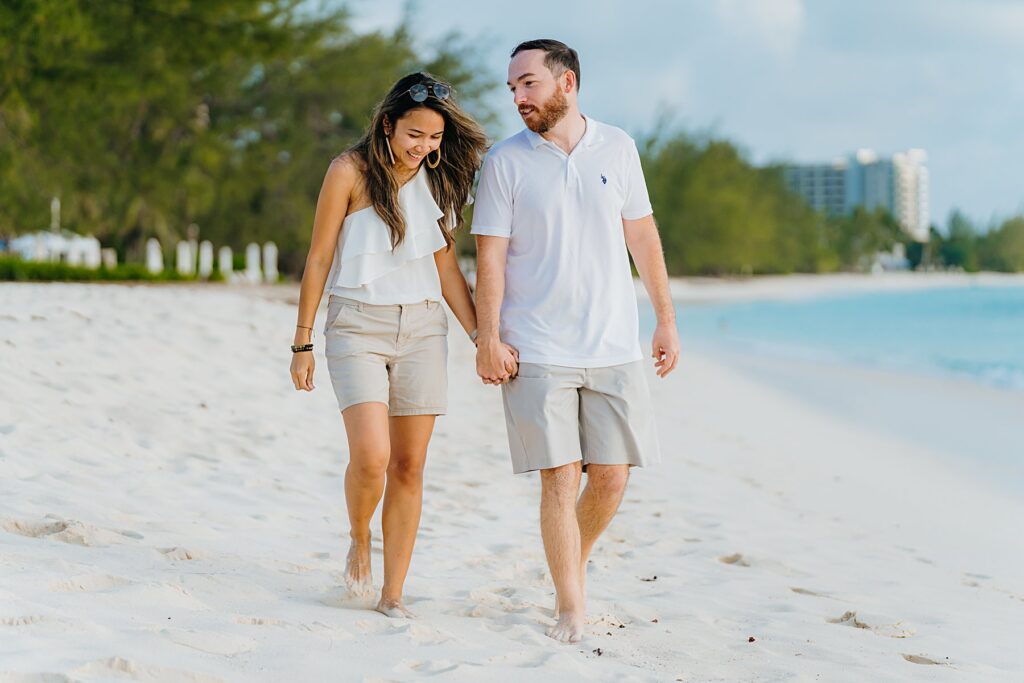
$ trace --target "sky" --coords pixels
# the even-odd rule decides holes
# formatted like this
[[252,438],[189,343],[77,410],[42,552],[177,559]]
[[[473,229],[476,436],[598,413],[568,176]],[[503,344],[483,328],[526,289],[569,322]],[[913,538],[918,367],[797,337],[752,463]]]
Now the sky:
[[[581,61],[581,110],[599,120],[616,125],[635,135],[649,131],[667,111],[675,127],[727,137],[741,147],[755,164],[774,161],[827,162],[866,147],[885,155],[911,148],[926,149],[930,177],[931,221],[944,226],[949,212],[957,207],[983,227],[1024,210],[1024,77],[1024,0],[630,0],[524,0],[497,2],[482,0],[430,0],[414,4],[412,32],[418,44],[428,48],[454,29],[476,46],[496,82],[493,104],[502,116],[500,126],[488,131],[499,139],[522,128],[505,85],[509,51],[520,41],[543,37],[557,38],[578,50]],[[392,29],[402,18],[406,0],[347,0],[356,30]]]

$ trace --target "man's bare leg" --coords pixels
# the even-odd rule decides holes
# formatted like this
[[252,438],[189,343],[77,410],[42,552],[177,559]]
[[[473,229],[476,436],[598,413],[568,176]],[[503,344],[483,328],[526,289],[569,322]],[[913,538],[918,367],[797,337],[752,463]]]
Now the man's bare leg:
[[384,581],[380,599],[376,610],[390,617],[401,618],[413,618],[414,614],[406,608],[402,601],[403,588],[411,560],[422,510],[422,478],[427,449],[436,417],[432,415],[390,417],[391,450],[382,515],[384,546]]
[[586,572],[589,556],[597,540],[610,523],[621,504],[629,475],[629,465],[606,465],[590,464],[587,468],[587,483],[576,505],[576,512],[580,533],[581,543],[580,566],[581,590],[585,599],[586,591]]
[[556,598],[559,609],[558,622],[547,631],[547,635],[561,642],[577,642],[582,639],[585,613],[585,604],[580,585],[580,531],[576,516],[576,505],[581,475],[581,462],[540,471],[542,488],[540,518],[542,536],[548,564],[556,590]]
[[351,543],[346,562],[345,581],[350,594],[359,597],[373,596],[370,556],[370,521],[384,491],[386,472],[390,455],[390,441],[388,431],[388,406],[378,402],[365,402],[348,407],[342,413],[349,443],[350,461],[345,474],[345,498],[349,516]]

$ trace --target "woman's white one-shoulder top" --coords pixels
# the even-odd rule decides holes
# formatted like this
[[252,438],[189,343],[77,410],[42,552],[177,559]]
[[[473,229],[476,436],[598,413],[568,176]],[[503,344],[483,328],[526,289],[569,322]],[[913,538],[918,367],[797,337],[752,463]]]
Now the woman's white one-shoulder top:
[[389,228],[371,206],[348,215],[344,219],[328,280],[330,293],[372,304],[410,304],[427,300],[440,301],[441,285],[433,254],[447,245],[437,220],[445,214],[433,199],[425,171],[421,170],[401,187],[398,194],[399,204],[406,222],[406,232],[403,242],[392,249]]

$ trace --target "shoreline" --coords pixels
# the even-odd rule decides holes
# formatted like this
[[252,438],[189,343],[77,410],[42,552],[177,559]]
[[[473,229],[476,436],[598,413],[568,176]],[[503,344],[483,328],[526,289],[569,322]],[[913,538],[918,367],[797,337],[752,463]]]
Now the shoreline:
[[[748,278],[672,277],[669,281],[673,301],[677,304],[720,304],[767,300],[795,300],[840,295],[894,291],[911,291],[955,287],[982,286],[1024,286],[1024,273],[936,273],[894,272],[877,274],[832,273],[752,276]],[[638,297],[641,301],[649,300],[641,282],[635,278]]]

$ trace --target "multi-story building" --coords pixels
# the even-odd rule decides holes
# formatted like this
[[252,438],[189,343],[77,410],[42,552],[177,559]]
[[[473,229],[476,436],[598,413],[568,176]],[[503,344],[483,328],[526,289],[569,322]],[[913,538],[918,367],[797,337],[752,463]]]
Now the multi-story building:
[[784,178],[790,189],[803,196],[813,208],[831,215],[846,215],[858,206],[870,209],[881,207],[893,214],[908,233],[917,241],[927,241],[929,232],[928,177],[925,150],[915,149],[895,154],[889,158],[880,158],[873,150],[862,149],[847,157],[838,159],[829,164],[789,165],[784,170]]

